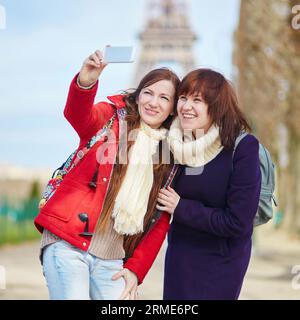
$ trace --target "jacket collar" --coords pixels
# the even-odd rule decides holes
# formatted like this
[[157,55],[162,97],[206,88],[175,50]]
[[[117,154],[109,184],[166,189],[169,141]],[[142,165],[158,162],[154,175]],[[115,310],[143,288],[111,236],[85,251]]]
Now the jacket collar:
[[126,107],[126,104],[124,100],[125,95],[116,95],[112,96],[108,96],[107,99],[111,101],[116,107],[118,109]]

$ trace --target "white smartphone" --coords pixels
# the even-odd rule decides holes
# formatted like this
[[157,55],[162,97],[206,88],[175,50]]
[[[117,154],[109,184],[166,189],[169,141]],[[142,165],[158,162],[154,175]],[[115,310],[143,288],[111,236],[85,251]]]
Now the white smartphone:
[[135,52],[135,48],[132,46],[106,46],[104,50],[104,61],[107,63],[130,63],[134,62]]

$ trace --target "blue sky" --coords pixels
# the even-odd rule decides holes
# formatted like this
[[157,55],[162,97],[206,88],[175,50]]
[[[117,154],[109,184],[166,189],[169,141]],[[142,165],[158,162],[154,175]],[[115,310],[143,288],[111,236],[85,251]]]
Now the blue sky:
[[[144,28],[146,17],[146,1],[136,0],[63,0],[22,0],[0,0],[0,4],[6,9],[6,29],[0,31],[0,163],[8,163],[30,167],[55,168],[77,147],[78,141],[77,135],[63,117],[63,111],[70,81],[79,70],[84,59],[97,48],[102,49],[106,44],[117,45],[139,45],[137,35]],[[233,33],[238,22],[239,0],[189,0],[189,14],[191,27],[197,34],[199,39],[194,48],[197,65],[211,67],[225,74],[228,78],[232,78],[232,41]],[[135,64],[121,65],[108,65],[102,76],[96,101],[130,87]]]

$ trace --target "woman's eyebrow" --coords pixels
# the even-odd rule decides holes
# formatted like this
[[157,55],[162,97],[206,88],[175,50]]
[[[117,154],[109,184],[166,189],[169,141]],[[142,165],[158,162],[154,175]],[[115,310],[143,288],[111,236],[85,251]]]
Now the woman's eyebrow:
[[[160,95],[163,95],[171,97],[171,95],[166,93],[162,93],[164,92],[160,93]],[[154,91],[149,88],[144,88],[144,90],[147,90],[151,92],[152,94],[153,92]]]
[[202,95],[198,93],[196,94],[195,95],[194,93],[193,98],[198,98],[202,99]]

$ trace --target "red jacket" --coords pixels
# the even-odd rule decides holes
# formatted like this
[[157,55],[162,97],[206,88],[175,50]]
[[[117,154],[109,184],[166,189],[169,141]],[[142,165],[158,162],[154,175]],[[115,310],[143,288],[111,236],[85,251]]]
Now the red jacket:
[[[85,237],[78,234],[84,231],[85,224],[77,217],[81,213],[88,213],[89,219],[89,232],[94,232],[97,221],[101,213],[113,166],[113,160],[106,164],[100,164],[97,180],[97,189],[89,188],[89,183],[92,179],[95,170],[97,165],[96,154],[98,148],[103,142],[103,138],[93,146],[88,153],[77,166],[68,173],[55,193],[47,202],[34,221],[35,225],[40,232],[45,228],[75,246],[83,250],[87,251],[92,237]],[[80,139],[78,150],[84,147],[87,143],[106,123],[112,116],[114,112],[113,104],[116,108],[123,108],[125,105],[122,95],[112,96],[107,98],[113,103],[103,102],[94,105],[94,101],[98,86],[98,82],[91,90],[84,90],[79,88],[76,83],[77,75],[71,83],[68,97],[64,113],[66,118],[76,131]],[[170,214],[163,213],[154,226],[144,237],[141,243],[135,251],[132,257],[128,259],[124,266],[135,273],[141,283],[151,266],[164,240],[169,227]],[[116,118],[112,127],[116,137],[116,140],[112,142],[111,150],[115,150],[109,155],[114,158],[119,136],[119,120]]]

